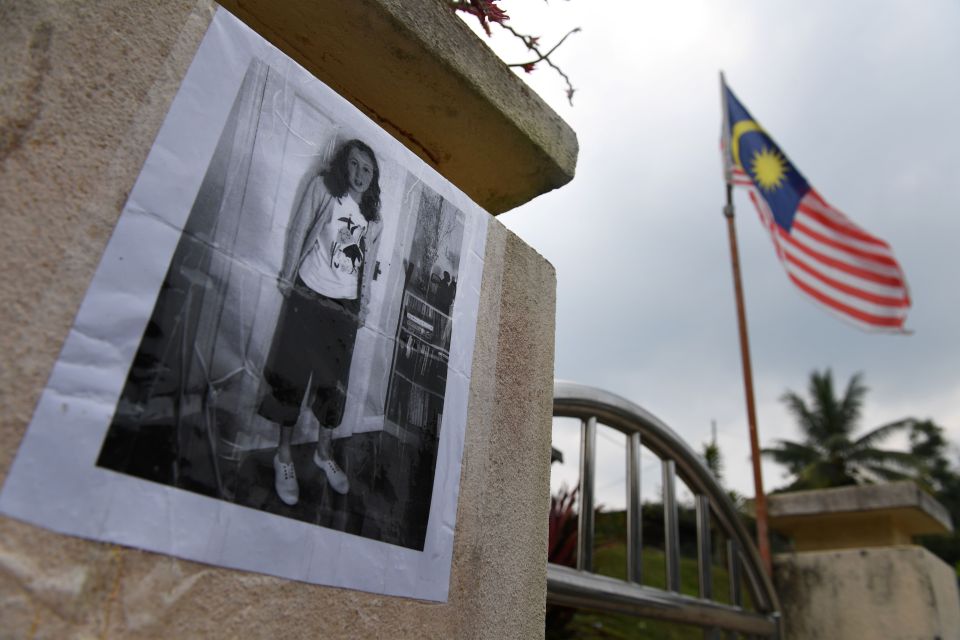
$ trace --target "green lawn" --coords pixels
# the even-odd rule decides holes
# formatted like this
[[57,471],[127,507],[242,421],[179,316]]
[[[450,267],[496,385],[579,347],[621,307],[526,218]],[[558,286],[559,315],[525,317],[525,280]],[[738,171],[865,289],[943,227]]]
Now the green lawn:
[[[559,640],[564,638],[603,639],[624,639],[645,638],[669,640],[703,639],[702,628],[646,619],[626,615],[598,613],[581,610],[565,614],[556,611],[548,612],[546,636],[547,640]],[[621,512],[597,513],[595,526],[596,540],[594,556],[594,571],[599,574],[626,580],[626,539],[625,514]],[[646,540],[643,551],[643,584],[662,589],[666,587],[665,556],[656,539]],[[697,597],[699,592],[697,558],[684,552],[681,556],[681,593]],[[729,602],[729,583],[727,570],[715,560],[712,567],[713,579],[713,599],[722,602]],[[748,602],[748,595],[745,589],[741,590]],[[686,552],[691,551],[689,543]]]

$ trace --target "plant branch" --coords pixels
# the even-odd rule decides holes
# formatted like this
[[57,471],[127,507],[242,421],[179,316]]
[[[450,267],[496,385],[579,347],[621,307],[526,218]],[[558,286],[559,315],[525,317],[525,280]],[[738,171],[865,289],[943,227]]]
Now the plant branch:
[[580,27],[573,28],[565,35],[549,50],[545,53],[540,52],[537,42],[538,38],[532,36],[521,34],[507,24],[501,24],[500,26],[507,30],[515,36],[523,41],[527,48],[537,54],[537,58],[532,61],[525,63],[510,63],[506,65],[509,67],[524,67],[528,65],[533,65],[541,61],[547,60],[572,34],[582,31]]
[[527,48],[535,53],[537,57],[533,60],[525,63],[508,63],[507,67],[519,67],[529,74],[537,63],[544,62],[558,73],[564,80],[567,86],[566,96],[572,107],[572,101],[575,90],[569,77],[561,68],[549,58],[572,34],[582,31],[580,27],[573,28],[566,34],[550,49],[545,53],[540,51],[537,37],[521,34],[507,24],[499,23],[501,27],[507,30],[516,37],[523,41]]
[[491,36],[490,23],[495,23],[523,42],[527,49],[535,54],[535,59],[526,62],[516,63],[506,63],[508,67],[515,68],[519,67],[528,73],[532,72],[537,64],[542,62],[546,64],[562,77],[567,86],[566,94],[571,106],[575,91],[570,78],[550,57],[570,36],[581,31],[579,27],[572,29],[561,38],[555,45],[545,52],[541,50],[539,43],[539,37],[521,33],[506,23],[510,17],[495,3],[499,0],[448,0],[448,4],[454,12],[459,11],[476,17],[487,35]]

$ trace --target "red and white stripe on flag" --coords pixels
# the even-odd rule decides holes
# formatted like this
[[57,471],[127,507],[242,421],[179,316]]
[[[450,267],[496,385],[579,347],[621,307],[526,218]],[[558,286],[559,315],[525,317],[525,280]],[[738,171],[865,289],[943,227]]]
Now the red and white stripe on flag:
[[813,188],[801,200],[789,232],[777,224],[772,213],[749,176],[736,165],[731,172],[733,185],[745,187],[774,243],[777,255],[789,278],[801,291],[828,310],[865,329],[877,331],[901,332],[911,303],[905,277],[888,244],[859,227],[842,213],[828,204]]

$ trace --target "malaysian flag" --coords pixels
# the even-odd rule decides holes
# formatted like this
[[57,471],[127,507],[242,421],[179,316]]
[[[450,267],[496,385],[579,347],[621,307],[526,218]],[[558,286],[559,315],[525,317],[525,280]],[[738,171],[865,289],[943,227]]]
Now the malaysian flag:
[[724,105],[723,148],[725,174],[728,184],[745,187],[771,237],[778,257],[790,280],[809,297],[832,312],[862,328],[876,331],[901,332],[910,306],[910,299],[906,281],[889,245],[860,227],[831,205],[813,189],[769,135],[749,113],[724,83],[722,87]]

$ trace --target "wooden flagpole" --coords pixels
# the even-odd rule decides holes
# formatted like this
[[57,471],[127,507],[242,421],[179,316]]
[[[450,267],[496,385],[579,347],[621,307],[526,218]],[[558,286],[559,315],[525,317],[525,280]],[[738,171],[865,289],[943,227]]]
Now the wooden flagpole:
[[[730,162],[731,158],[724,161],[726,184],[726,203],[723,209],[727,224],[736,303],[743,374],[754,480],[757,539],[760,556],[768,575],[772,577],[772,562],[769,542],[767,505],[763,486],[750,354],[737,241],[734,220],[734,209],[732,197],[733,188]],[[723,72],[720,73],[721,99],[723,114],[723,142],[725,155],[730,153],[729,138],[729,120],[726,97],[723,90],[725,86]]]

